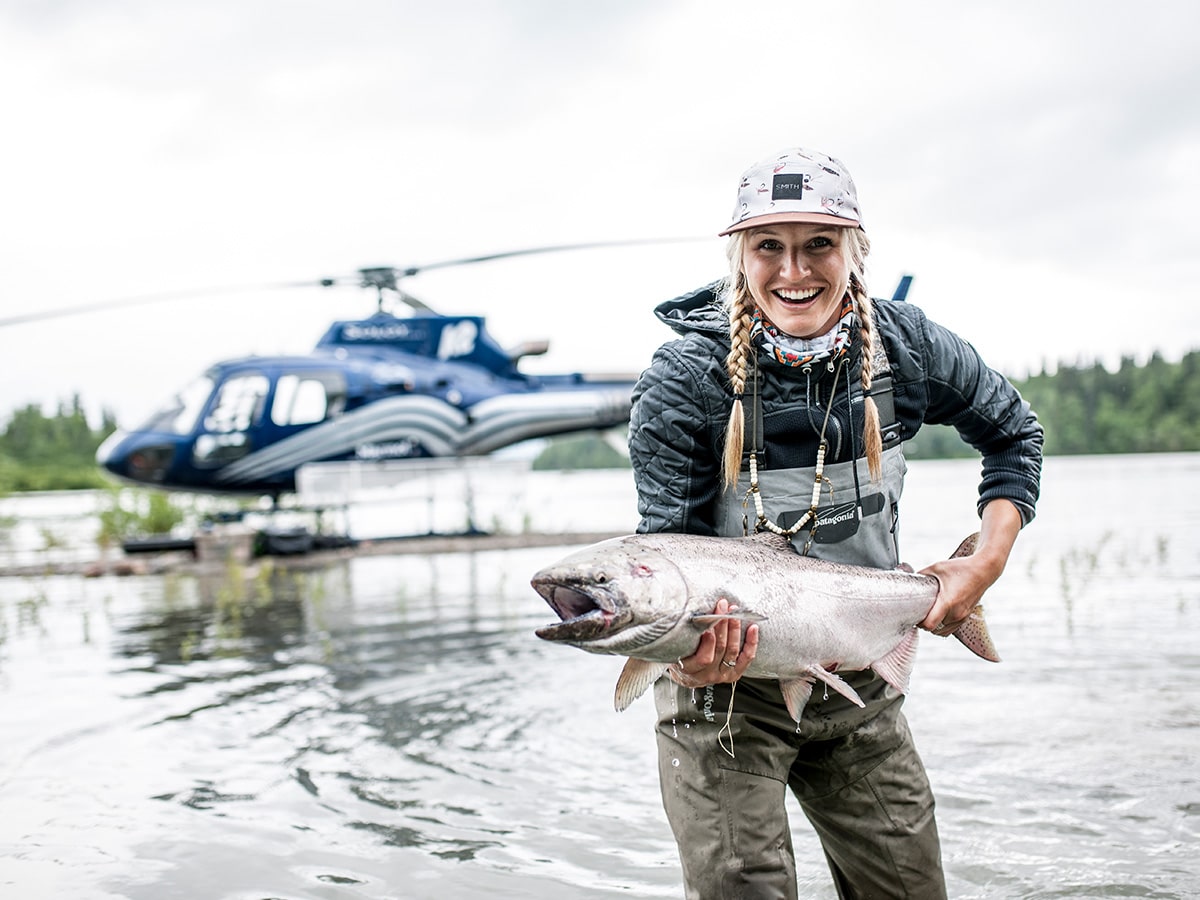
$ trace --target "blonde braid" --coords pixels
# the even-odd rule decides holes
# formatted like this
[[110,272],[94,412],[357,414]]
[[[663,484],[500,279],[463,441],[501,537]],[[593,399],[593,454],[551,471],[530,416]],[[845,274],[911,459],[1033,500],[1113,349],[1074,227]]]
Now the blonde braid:
[[730,275],[723,292],[723,299],[729,316],[731,348],[726,360],[726,366],[734,396],[727,428],[722,469],[723,483],[728,488],[736,488],[741,468],[744,438],[744,412],[742,400],[746,386],[748,362],[751,351],[750,333],[754,304],[749,292],[742,266],[743,232],[731,234],[727,247],[727,255],[730,265]]
[[877,482],[882,478],[882,439],[877,405],[869,393],[872,383],[875,347],[874,343],[875,329],[873,305],[864,282],[865,259],[869,251],[869,240],[863,231],[856,229],[850,235],[851,272],[849,286],[861,324],[860,329],[862,344],[861,378],[864,418],[863,433],[864,447],[871,479]]

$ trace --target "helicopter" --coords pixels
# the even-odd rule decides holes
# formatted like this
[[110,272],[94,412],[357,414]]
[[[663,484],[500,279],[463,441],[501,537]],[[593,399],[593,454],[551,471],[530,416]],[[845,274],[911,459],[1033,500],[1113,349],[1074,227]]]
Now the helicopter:
[[[548,341],[534,341],[505,350],[489,333],[481,315],[443,315],[402,289],[401,280],[426,269],[528,254],[597,246],[590,244],[517,250],[420,266],[362,268],[353,277],[359,286],[377,291],[377,311],[365,319],[334,321],[308,354],[249,357],[219,361],[171,397],[135,429],[114,431],[97,450],[97,463],[118,479],[139,485],[201,493],[279,496],[296,491],[298,469],[309,464],[356,460],[370,462],[482,457],[523,441],[587,431],[604,431],[627,423],[636,375],[527,374],[518,367],[522,359],[547,353]],[[385,307],[388,298],[411,307],[411,314],[399,317]],[[328,287],[348,279],[324,278],[317,283]]]
[[[528,374],[520,369],[521,360],[548,352],[548,341],[528,342],[506,350],[489,334],[484,316],[441,314],[402,288],[403,280],[425,270],[549,252],[637,244],[693,241],[697,238],[659,238],[521,249],[402,268],[385,266],[359,269],[353,276],[276,284],[269,287],[331,286],[349,283],[376,291],[376,312],[366,318],[334,321],[308,354],[249,356],[217,362],[171,397],[137,427],[112,433],[98,448],[96,462],[116,478],[141,486],[198,493],[267,496],[274,502],[297,490],[297,472],[307,465],[353,461],[403,464],[431,460],[481,458],[524,441],[590,431],[603,432],[627,424],[637,374]],[[178,292],[42,312],[0,320],[2,325],[189,296],[196,292]],[[903,276],[891,299],[905,300],[912,276]],[[409,315],[397,316],[390,309],[399,303],[411,308]]]

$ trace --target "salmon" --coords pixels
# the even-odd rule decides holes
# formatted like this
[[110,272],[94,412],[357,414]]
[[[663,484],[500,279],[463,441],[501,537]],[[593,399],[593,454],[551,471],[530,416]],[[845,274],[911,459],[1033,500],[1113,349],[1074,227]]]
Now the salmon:
[[[614,706],[623,711],[666,671],[667,666],[695,652],[702,633],[723,618],[759,624],[759,644],[745,677],[778,680],[791,717],[799,722],[816,682],[821,682],[861,707],[864,701],[838,673],[871,669],[902,694],[907,691],[918,642],[918,627],[934,604],[939,588],[937,578],[902,570],[885,570],[829,562],[799,555],[787,539],[768,532],[738,539],[677,534],[639,534],[615,538],[578,550],[536,573],[530,583],[561,620],[535,630],[539,638],[596,653],[629,657],[615,687]],[[999,662],[980,605],[953,634],[982,659]],[[953,555],[966,556],[973,552],[978,535],[971,535]],[[722,597],[735,607],[721,617],[712,612]]]

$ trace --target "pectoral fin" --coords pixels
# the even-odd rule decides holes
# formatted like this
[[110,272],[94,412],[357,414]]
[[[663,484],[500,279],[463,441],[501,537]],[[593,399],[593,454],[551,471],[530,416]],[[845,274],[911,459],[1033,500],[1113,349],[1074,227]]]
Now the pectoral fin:
[[614,704],[616,711],[620,712],[625,710],[653,684],[666,671],[668,664],[629,658],[617,680],[614,696]]
[[748,625],[766,621],[768,617],[749,610],[734,609],[724,614],[698,614],[691,617],[690,621],[697,631],[705,631],[710,627],[722,621],[731,620],[739,621],[744,625]]

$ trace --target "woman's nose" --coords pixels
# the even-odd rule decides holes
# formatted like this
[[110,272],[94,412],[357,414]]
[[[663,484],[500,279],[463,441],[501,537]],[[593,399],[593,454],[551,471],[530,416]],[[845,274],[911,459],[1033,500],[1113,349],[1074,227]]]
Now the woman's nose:
[[782,273],[785,277],[797,279],[805,276],[809,274],[810,268],[803,253],[788,253],[783,256],[782,267]]

